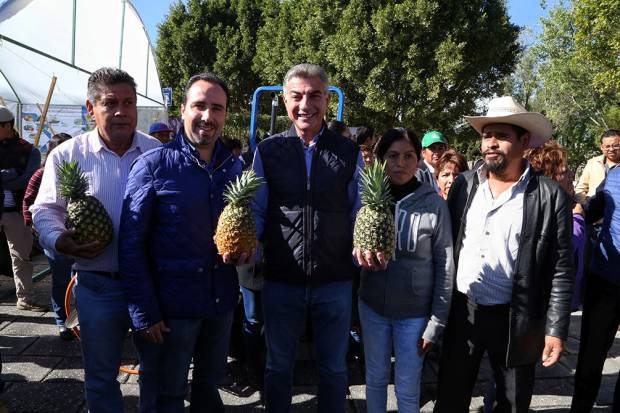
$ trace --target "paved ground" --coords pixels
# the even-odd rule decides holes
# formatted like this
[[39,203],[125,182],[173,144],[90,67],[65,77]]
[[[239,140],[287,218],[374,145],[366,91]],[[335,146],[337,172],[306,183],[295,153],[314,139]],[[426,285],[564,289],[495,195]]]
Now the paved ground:
[[[0,313],[0,350],[3,361],[2,377],[7,383],[6,391],[1,397],[11,413],[79,413],[87,411],[83,399],[83,375],[79,343],[61,341],[58,337],[51,313],[39,314],[15,310],[11,279],[1,275],[0,283]],[[538,371],[532,410],[544,412],[563,412],[568,410],[573,388],[573,377],[577,356],[580,313],[575,313],[572,318],[570,339],[560,364],[550,369],[542,369]],[[295,377],[294,412],[316,411],[316,377],[311,359],[309,344],[301,343]],[[254,412],[263,411],[258,394],[250,388],[234,384],[240,380],[239,367],[231,358],[229,384],[220,390],[229,412]],[[603,381],[595,413],[611,411],[615,380],[620,369],[620,336],[618,336],[605,365]],[[348,406],[349,412],[366,412],[362,374],[357,363],[350,362],[350,396]],[[137,412],[138,392],[137,376],[118,374],[127,412]],[[481,404],[489,369],[483,367],[471,408],[475,412]],[[49,275],[35,284],[41,301],[46,301],[51,281]],[[126,366],[136,365],[136,356],[128,339],[124,358]],[[391,385],[388,410],[395,413],[396,408],[393,389]],[[426,374],[426,385],[432,387],[434,374],[430,369]],[[432,401],[423,406],[423,412],[432,412]],[[45,269],[40,260],[35,272]]]

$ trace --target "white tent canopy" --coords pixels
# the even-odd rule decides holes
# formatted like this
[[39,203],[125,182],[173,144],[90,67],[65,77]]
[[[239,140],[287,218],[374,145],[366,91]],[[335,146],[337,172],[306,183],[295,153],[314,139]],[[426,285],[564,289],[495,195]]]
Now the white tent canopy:
[[41,103],[45,101],[52,75],[58,78],[51,104],[82,105],[85,100],[87,77],[95,70],[104,66],[119,67],[132,75],[138,84],[139,106],[163,106],[163,99],[154,57],[148,35],[136,10],[129,0],[0,0],[0,96],[21,103]]
[[16,105],[22,111],[29,105],[43,105],[47,96],[52,77],[56,75],[57,81],[51,101],[52,106],[81,106],[85,103],[88,76],[94,71],[104,66],[121,68],[131,74],[137,84],[138,106],[151,114],[143,117],[143,127],[155,118],[165,117],[163,98],[154,56],[149,37],[135,8],[128,0],[0,0],[0,95],[9,107]]

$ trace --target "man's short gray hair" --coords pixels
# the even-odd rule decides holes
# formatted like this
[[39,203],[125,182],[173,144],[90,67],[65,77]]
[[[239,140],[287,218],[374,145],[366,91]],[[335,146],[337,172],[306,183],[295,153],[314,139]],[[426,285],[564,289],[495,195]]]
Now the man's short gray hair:
[[292,67],[288,71],[284,77],[283,86],[285,89],[289,81],[293,78],[298,77],[305,78],[316,77],[320,79],[324,84],[327,90],[329,84],[329,78],[327,74],[324,69],[320,66],[313,64],[306,63],[302,63]]

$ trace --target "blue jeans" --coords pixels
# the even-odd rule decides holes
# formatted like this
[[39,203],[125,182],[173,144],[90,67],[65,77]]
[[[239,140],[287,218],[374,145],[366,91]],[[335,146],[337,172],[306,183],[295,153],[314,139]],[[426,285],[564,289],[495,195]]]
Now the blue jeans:
[[55,321],[57,326],[62,327],[66,319],[66,315],[64,301],[67,288],[71,278],[71,272],[74,259],[60,254],[58,254],[53,257],[47,256],[48,262],[50,267],[52,279],[52,285],[51,300],[52,308],[55,314]]
[[263,350],[263,339],[262,334],[263,324],[262,291],[249,289],[242,286],[240,288],[243,299],[244,312],[243,331],[246,359],[246,363],[249,368],[256,370],[256,372],[263,370],[262,354]]
[[352,282],[336,282],[314,287],[276,282],[265,280],[263,291],[263,302],[267,351],[267,359],[265,375],[265,391],[266,411],[272,413],[289,412],[292,398],[292,381],[298,340],[305,326],[306,314],[310,313],[314,334],[314,342],[318,374],[318,412],[329,413],[344,413],[347,387],[347,371],[346,358],[352,306]]
[[123,411],[122,395],[117,378],[123,350],[123,344],[130,325],[127,303],[120,280],[117,280],[85,271],[78,271],[77,286],[75,292],[81,336],[81,346],[84,363],[85,379],[85,394],[88,407],[90,413],[117,413]]
[[193,355],[194,363],[190,412],[224,412],[224,406],[218,391],[218,385],[226,374],[227,355],[233,318],[233,311],[223,314],[205,319],[176,319],[166,320],[165,323],[171,331],[165,334],[163,344],[156,344],[144,338],[139,334],[134,334],[134,341],[140,357],[140,412],[145,413],[155,412],[162,413],[184,413],[184,400],[187,393],[188,372]]
[[386,413],[387,404],[387,389],[390,379],[392,347],[394,349],[395,359],[395,390],[397,401],[398,413],[406,413],[419,412],[420,381],[424,357],[418,356],[418,342],[427,324],[427,318],[392,319],[381,316],[359,299],[359,312],[364,339],[366,374],[366,389],[367,409],[368,413]]

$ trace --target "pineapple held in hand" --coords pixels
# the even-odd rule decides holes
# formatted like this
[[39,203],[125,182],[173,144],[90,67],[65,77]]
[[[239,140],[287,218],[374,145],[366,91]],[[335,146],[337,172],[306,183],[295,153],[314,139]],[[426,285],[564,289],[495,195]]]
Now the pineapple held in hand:
[[357,215],[354,230],[354,246],[362,252],[370,251],[375,254],[381,251],[387,260],[393,255],[395,246],[395,226],[393,214],[390,208],[393,203],[389,180],[385,170],[385,164],[377,161],[370,166],[366,166],[361,173],[361,200],[362,206]]
[[92,195],[87,195],[88,187],[88,180],[81,170],[77,161],[68,162],[63,160],[57,168],[57,175],[60,195],[68,201],[66,225],[67,229],[72,229],[76,231],[72,237],[76,243],[81,245],[97,241],[103,246],[107,246],[112,241],[113,235],[113,225],[110,217],[101,202]]
[[233,182],[228,185],[224,193],[224,198],[229,202],[221,214],[218,223],[215,238],[218,251],[221,256],[229,252],[232,258],[237,258],[243,253],[249,253],[255,249],[256,245],[256,226],[254,216],[250,208],[250,203],[256,190],[262,185],[263,179],[255,175],[254,171],[250,170],[245,172]]

